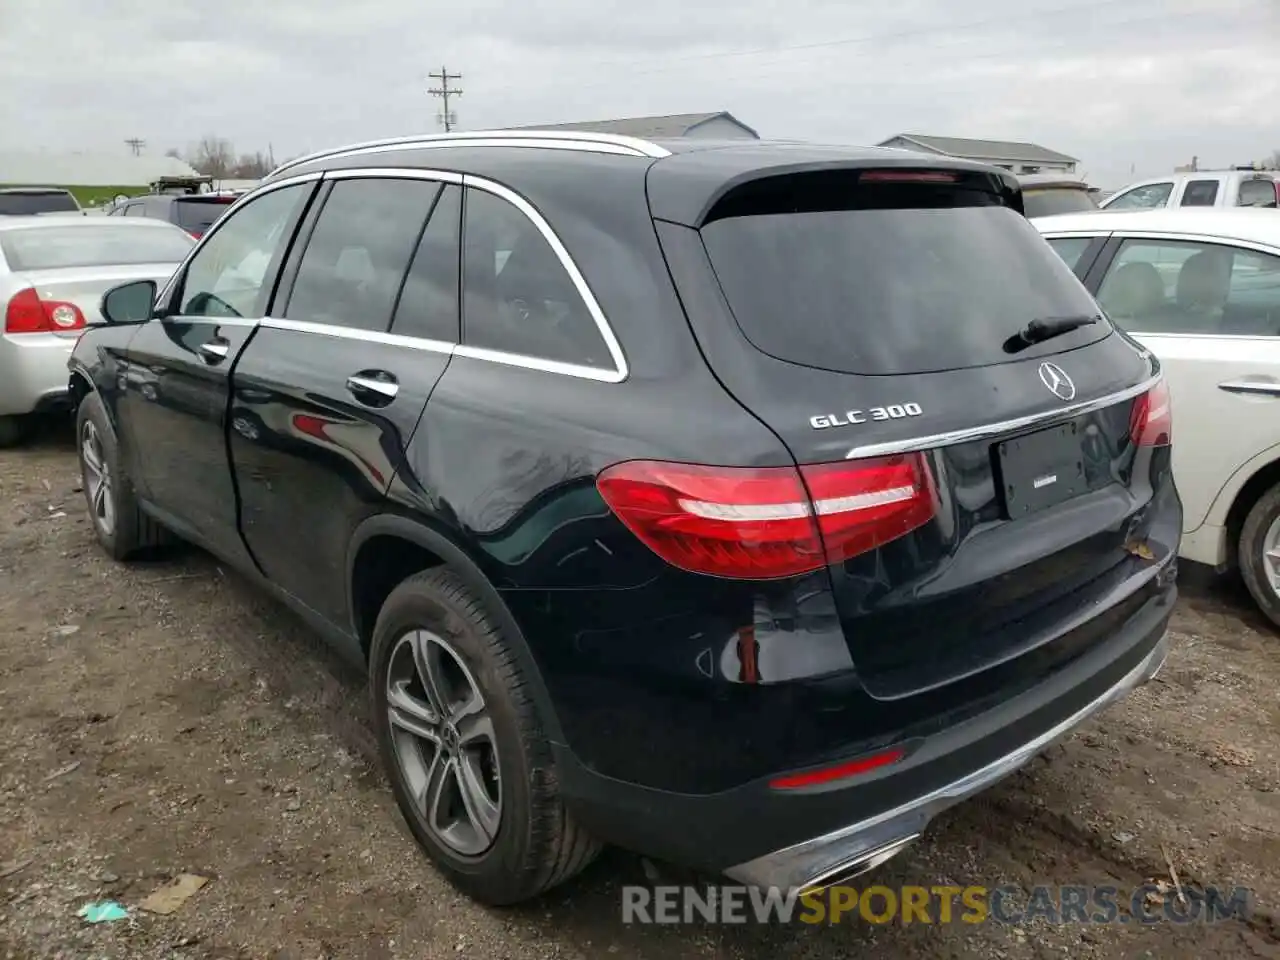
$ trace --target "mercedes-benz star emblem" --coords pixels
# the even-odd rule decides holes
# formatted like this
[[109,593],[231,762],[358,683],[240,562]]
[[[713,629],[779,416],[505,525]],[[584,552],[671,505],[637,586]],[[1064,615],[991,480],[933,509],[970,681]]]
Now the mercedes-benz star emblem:
[[1068,375],[1056,364],[1047,361],[1041,363],[1039,367],[1039,377],[1047,389],[1064,401],[1071,401],[1076,395],[1076,388],[1074,383]]

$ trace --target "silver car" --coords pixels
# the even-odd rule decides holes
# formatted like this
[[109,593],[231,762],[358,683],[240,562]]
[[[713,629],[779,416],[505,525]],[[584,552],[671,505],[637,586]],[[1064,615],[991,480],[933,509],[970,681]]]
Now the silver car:
[[0,217],[0,317],[4,318],[0,340],[0,448],[20,441],[29,415],[64,406],[68,387],[67,358],[86,325],[102,322],[99,306],[102,295],[112,287],[131,279],[152,279],[163,285],[195,242],[180,228],[158,220],[143,220],[33,217]]

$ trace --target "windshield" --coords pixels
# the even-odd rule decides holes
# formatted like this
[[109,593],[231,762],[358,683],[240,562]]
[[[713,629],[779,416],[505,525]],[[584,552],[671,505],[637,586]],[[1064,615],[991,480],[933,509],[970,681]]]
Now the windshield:
[[65,190],[41,191],[0,192],[0,215],[31,215],[54,212],[76,212],[80,209],[73,196]]
[[175,216],[177,225],[194,234],[203,234],[220,218],[234,201],[234,197],[199,198],[193,197],[185,197],[174,201]]
[[90,226],[64,227],[31,227],[0,233],[0,248],[11,268],[18,271],[100,266],[160,263],[177,263],[183,259],[193,244],[192,239],[178,230],[161,226],[151,229],[107,222]]
[[1087,190],[1069,187],[1059,187],[1028,190],[1024,190],[1023,199],[1026,217],[1031,218],[1087,211],[1097,209],[1097,205],[1092,196]]
[[[887,208],[825,210],[740,216],[716,221],[701,230],[708,254],[734,316],[746,337],[761,351],[788,362],[860,374],[907,374],[981,366],[1013,360],[1003,344],[1034,319],[1098,314],[1096,303],[1066,265],[1023,216],[990,200],[971,206]],[[1101,320],[1016,353],[1017,360],[1082,346],[1107,336],[1111,327]],[[948,201],[937,196],[920,199],[935,203]],[[914,203],[905,193],[894,199]]]

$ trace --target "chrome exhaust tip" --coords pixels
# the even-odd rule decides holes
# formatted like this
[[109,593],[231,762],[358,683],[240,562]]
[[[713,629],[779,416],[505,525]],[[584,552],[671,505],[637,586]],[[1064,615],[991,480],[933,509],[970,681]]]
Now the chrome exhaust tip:
[[898,854],[917,840],[921,834],[912,834],[845,861],[836,864],[818,874],[801,886],[801,893],[819,892],[829,887],[848,882],[877,868]]

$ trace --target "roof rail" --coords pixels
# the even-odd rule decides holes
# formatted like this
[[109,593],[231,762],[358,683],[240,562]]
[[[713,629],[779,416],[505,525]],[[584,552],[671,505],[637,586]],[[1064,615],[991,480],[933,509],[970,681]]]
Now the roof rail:
[[594,147],[611,147],[610,151],[642,157],[659,158],[670,156],[669,151],[649,141],[627,136],[585,131],[527,130],[486,130],[455,133],[420,135],[388,138],[358,143],[316,152],[283,163],[270,172],[264,180],[272,178],[287,169],[328,157],[392,149],[411,149],[425,147],[458,145],[493,146],[541,146],[552,145],[570,147],[580,144],[584,150]]

